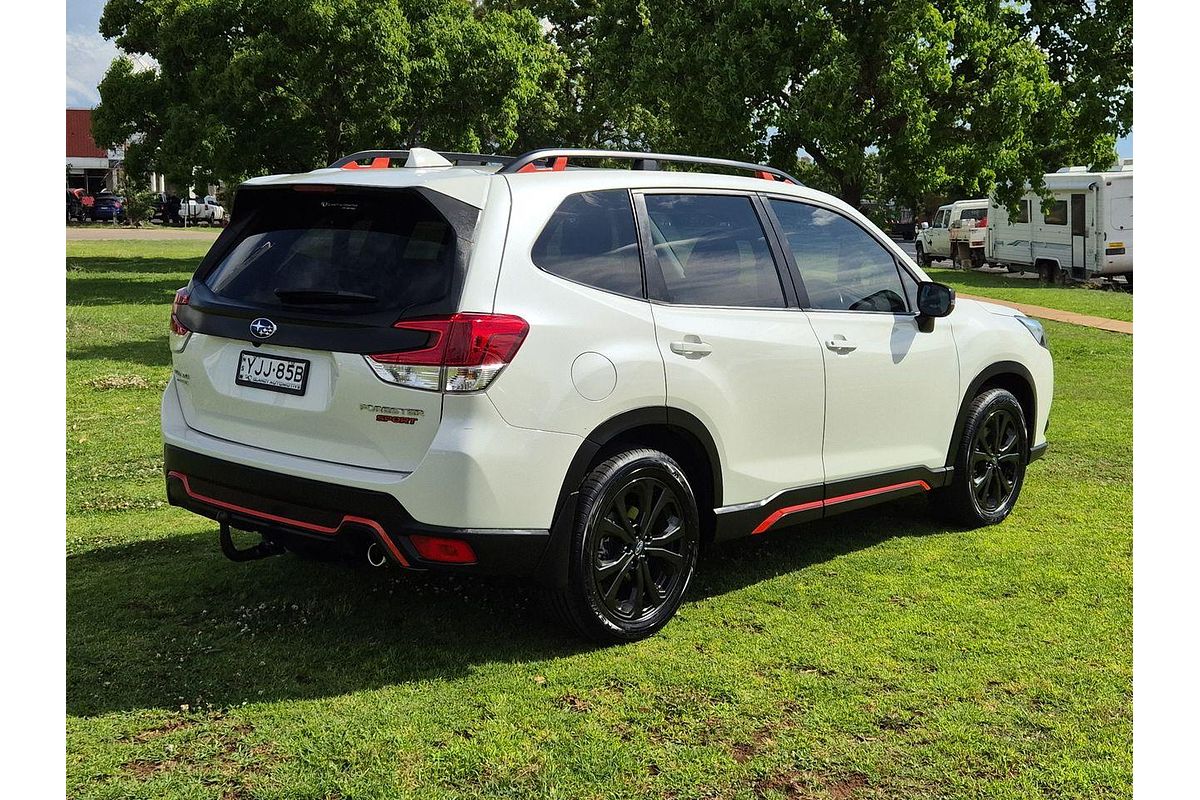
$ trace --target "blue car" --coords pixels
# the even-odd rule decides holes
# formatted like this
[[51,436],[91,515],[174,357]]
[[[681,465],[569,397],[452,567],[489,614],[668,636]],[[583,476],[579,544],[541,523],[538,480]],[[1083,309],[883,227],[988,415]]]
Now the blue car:
[[124,209],[124,198],[113,195],[96,195],[91,211],[91,220],[96,221],[123,221],[125,216]]

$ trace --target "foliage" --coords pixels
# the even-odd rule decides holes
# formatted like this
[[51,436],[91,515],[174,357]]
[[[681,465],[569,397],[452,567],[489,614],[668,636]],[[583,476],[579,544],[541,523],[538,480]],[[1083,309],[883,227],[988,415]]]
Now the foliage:
[[94,135],[105,145],[128,143],[127,168],[136,175],[158,169],[176,184],[190,186],[269,172],[308,170],[358,149],[422,145],[450,149],[505,149],[515,141],[521,117],[552,119],[557,112],[553,94],[562,77],[562,60],[542,35],[538,21],[526,10],[495,10],[459,0],[109,0],[101,21],[101,32],[127,53],[149,55],[158,66],[140,71],[128,57],[115,60],[100,85],[101,103],[94,114]]
[[[848,202],[863,206],[876,194],[920,205],[926,195],[978,196],[998,185],[1003,200],[1015,199],[1026,181],[1040,187],[1042,174],[1069,162],[1111,159],[1116,123],[1096,115],[1098,93],[1081,90],[1082,78],[1066,92],[1060,82],[1079,73],[1048,63],[1020,7],[991,0],[899,0],[887,4],[848,0],[750,0],[736,4],[671,0],[650,4],[628,0],[555,1],[531,4],[556,24],[555,35],[577,71],[586,67],[585,94],[593,100],[575,109],[586,125],[589,109],[603,110],[609,98],[620,98],[627,108],[653,109],[656,126],[645,133],[650,146],[762,160],[788,170],[813,171],[798,164],[798,150],[807,152],[827,185]],[[1054,42],[1055,52],[1087,48],[1097,29],[1077,23]],[[1111,49],[1118,63],[1109,70],[1116,74],[1130,62]]]
[[127,180],[120,193],[124,198],[122,206],[126,222],[135,226],[148,219],[152,216],[157,200],[157,193],[132,185]]

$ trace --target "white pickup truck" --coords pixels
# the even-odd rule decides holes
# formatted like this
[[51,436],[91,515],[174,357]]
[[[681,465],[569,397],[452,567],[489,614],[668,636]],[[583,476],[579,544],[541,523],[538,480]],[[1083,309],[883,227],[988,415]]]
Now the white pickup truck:
[[214,196],[209,195],[201,199],[191,198],[180,201],[180,216],[184,219],[186,224],[197,224],[204,222],[214,226],[224,225],[225,219],[225,209],[219,204]]
[[976,268],[984,265],[989,201],[984,199],[958,201],[940,207],[935,214],[932,223],[923,224],[916,237],[916,246],[917,261],[923,268],[931,265],[934,260],[951,259],[958,268]]

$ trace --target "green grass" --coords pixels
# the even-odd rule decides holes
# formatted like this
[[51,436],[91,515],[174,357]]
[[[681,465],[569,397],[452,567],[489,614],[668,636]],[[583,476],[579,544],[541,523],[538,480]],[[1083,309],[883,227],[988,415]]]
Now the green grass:
[[932,280],[946,283],[962,293],[1073,312],[1124,321],[1132,321],[1133,307],[1133,294],[1082,286],[1060,287],[1041,285],[1037,280],[1006,277],[999,273],[991,273],[972,270],[968,271],[944,268],[936,265],[925,270]]
[[212,523],[163,504],[157,401],[169,374],[165,337],[168,301],[204,251],[201,242],[68,242],[67,795],[76,798],[708,797],[767,798],[1112,798],[1131,796],[1131,369],[1132,337],[1047,323],[1058,374],[1048,457],[1031,468],[1021,502],[1008,522],[982,531],[950,532],[930,522],[917,498],[722,547],[702,564],[687,603],[660,636],[632,645],[597,650],[569,636],[542,612],[536,594],[516,581],[446,579],[308,563],[288,556],[240,566],[220,556]]

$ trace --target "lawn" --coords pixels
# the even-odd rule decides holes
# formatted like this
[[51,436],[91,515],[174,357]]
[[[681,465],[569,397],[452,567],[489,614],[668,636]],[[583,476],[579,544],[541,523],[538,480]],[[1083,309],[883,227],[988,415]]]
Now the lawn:
[[1020,303],[1035,305],[1124,321],[1132,321],[1133,295],[1126,292],[1105,290],[1084,285],[1062,287],[1042,285],[1037,280],[1009,277],[1002,273],[952,269],[939,266],[937,262],[925,271],[931,279],[952,285],[962,293]]
[[[1131,796],[1132,475],[1132,337],[1048,322],[1058,375],[1048,457],[1031,467],[1021,502],[1007,523],[984,530],[954,533],[930,521],[919,498],[723,546],[702,563],[689,600],[664,632],[642,643],[599,650],[572,638],[540,610],[537,593],[516,581],[444,579],[309,563],[290,557],[237,565],[220,556],[212,523],[164,504],[157,403],[170,373],[166,334],[168,303],[204,251],[204,242],[67,242],[67,795],[74,798],[715,797],[762,798],[1122,798]],[[1106,294],[1065,289],[1064,299]]]

